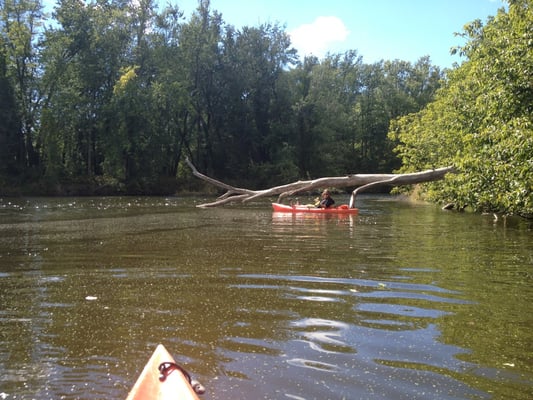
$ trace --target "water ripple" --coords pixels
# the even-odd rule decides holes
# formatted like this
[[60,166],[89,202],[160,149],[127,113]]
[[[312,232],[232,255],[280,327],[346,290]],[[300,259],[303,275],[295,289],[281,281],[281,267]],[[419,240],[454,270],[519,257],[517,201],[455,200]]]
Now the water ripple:
[[438,318],[442,316],[450,314],[451,313],[433,309],[429,309],[399,304],[368,303],[364,303],[357,306],[356,308],[358,311],[375,313],[380,315],[385,314],[390,314],[400,316],[407,316],[419,318]]
[[384,299],[388,298],[395,299],[414,299],[438,303],[443,302],[447,303],[462,304],[470,304],[473,302],[462,299],[430,295],[422,291],[416,292],[390,291],[372,291],[374,292],[358,293],[357,296],[363,298],[379,298]]
[[340,368],[336,365],[318,361],[314,360],[310,360],[298,358],[294,358],[286,361],[287,363],[294,366],[312,369],[322,371],[333,372],[340,371]]

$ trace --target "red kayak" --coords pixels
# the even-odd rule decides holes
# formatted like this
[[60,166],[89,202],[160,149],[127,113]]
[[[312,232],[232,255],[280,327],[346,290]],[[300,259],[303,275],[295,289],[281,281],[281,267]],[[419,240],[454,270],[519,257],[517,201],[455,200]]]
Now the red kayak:
[[350,214],[354,215],[358,213],[359,210],[356,208],[349,208],[349,206],[345,204],[340,205],[336,207],[324,208],[318,208],[311,205],[286,205],[278,203],[272,203],[273,211],[277,212],[292,213],[313,213],[326,214],[330,213],[335,214]]
[[171,399],[180,400],[199,400],[197,394],[202,394],[205,390],[199,383],[191,379],[189,374],[180,366],[176,364],[173,358],[168,352],[162,344],[159,344],[151,357],[145,366],[139,377],[129,394],[126,400],[167,400]]

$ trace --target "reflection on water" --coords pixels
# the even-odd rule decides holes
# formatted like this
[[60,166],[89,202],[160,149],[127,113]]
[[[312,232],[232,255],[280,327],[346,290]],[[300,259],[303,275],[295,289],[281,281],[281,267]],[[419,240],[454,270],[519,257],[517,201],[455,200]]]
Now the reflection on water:
[[0,396],[10,399],[37,398],[124,398],[157,343],[163,343],[208,389],[205,399],[251,398],[258,399],[339,399],[343,398],[432,399],[510,398],[529,399],[533,389],[531,316],[533,248],[530,225],[521,220],[493,221],[491,217],[443,212],[431,206],[407,204],[384,197],[364,196],[359,201],[360,214],[339,216],[272,213],[268,203],[203,210],[193,207],[205,199],[146,198],[5,199],[0,201]]

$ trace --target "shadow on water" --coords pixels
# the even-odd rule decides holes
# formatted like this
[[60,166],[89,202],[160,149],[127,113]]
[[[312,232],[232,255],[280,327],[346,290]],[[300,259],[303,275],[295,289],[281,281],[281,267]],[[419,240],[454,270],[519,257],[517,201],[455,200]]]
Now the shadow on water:
[[124,398],[157,343],[163,343],[208,389],[205,399],[249,398],[336,399],[374,398],[415,399],[529,398],[533,389],[531,314],[533,249],[531,227],[519,220],[493,221],[491,216],[445,213],[432,206],[407,204],[390,197],[360,196],[358,216],[272,214],[269,202],[205,210],[193,207],[204,199],[188,198],[96,198],[0,200],[0,339],[0,393],[9,398]]

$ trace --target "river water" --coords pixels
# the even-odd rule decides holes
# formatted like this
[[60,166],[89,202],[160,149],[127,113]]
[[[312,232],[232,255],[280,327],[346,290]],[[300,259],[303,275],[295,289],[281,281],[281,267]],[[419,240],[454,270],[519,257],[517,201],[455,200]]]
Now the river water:
[[267,201],[212,209],[198,209],[194,205],[207,200],[190,197],[56,198],[0,199],[0,399],[124,399],[157,344],[161,343],[207,388],[206,399],[533,399],[533,233],[531,223],[519,219],[445,212],[432,205],[407,203],[391,197],[367,195],[358,197],[359,216],[273,214]]

